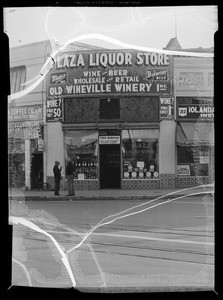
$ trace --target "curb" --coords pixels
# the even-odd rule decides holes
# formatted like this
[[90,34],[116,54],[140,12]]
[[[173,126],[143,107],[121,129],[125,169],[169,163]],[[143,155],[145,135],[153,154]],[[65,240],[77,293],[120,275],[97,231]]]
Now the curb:
[[[147,195],[123,196],[101,196],[95,197],[97,196],[91,197],[79,196],[75,197],[61,196],[62,197],[54,196],[11,196],[10,195],[9,200],[13,201],[17,200],[22,201],[20,200],[31,201],[63,201],[67,202],[74,201],[85,201],[112,200],[132,200],[130,201],[137,200],[150,200],[158,198],[165,199],[173,199],[179,197],[186,196],[190,197],[190,194],[178,194],[176,195],[171,195],[167,196],[163,195]],[[202,193],[201,194],[193,195],[193,197],[198,197],[206,194]]]

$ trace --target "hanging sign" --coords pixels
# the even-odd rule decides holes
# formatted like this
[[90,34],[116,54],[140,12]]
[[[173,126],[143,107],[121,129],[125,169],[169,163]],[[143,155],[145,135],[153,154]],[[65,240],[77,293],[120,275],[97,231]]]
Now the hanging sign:
[[120,136],[99,136],[99,143],[100,145],[113,144],[120,144]]
[[210,120],[214,118],[214,109],[213,105],[203,104],[178,104],[177,109],[177,118],[180,119],[199,119],[210,119]]

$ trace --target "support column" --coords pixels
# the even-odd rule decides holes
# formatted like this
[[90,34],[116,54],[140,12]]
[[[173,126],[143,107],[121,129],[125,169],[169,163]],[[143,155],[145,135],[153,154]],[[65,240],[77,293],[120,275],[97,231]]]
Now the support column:
[[61,189],[64,189],[65,181],[65,168],[64,161],[65,163],[64,154],[64,142],[63,135],[62,126],[60,122],[53,122],[47,124],[47,137],[46,150],[45,148],[46,154],[46,167],[47,177],[46,179],[48,183],[50,188],[54,188],[54,177],[53,170],[54,164],[56,160],[60,161],[62,166],[62,172]]
[[31,181],[30,177],[31,167],[31,161],[30,144],[30,140],[25,140],[25,182],[26,188],[27,186],[29,190],[31,187]]
[[175,188],[176,157],[175,134],[176,126],[175,121],[171,120],[164,120],[160,122],[160,127],[159,150],[159,164],[160,184],[160,188],[164,188],[166,189],[170,188]]

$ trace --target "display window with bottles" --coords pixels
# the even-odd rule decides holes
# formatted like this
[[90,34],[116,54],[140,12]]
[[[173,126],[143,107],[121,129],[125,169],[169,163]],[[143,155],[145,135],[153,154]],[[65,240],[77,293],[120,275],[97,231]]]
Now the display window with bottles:
[[96,179],[98,178],[98,131],[92,130],[81,130],[79,131],[67,131],[65,134],[65,145],[66,163],[70,160],[73,164],[74,170],[73,174],[75,179],[83,180]]
[[123,179],[158,179],[159,177],[158,147],[158,136],[159,132],[158,129],[152,129],[134,130],[128,129],[130,130],[122,130],[122,150],[123,172]]

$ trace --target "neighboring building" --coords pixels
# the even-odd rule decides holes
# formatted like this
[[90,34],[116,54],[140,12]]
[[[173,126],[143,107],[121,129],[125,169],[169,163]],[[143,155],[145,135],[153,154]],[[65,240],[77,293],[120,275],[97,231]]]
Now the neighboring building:
[[[36,188],[35,181],[37,170],[43,169],[42,181],[48,189],[53,189],[53,166],[55,160],[59,160],[63,167],[62,189],[66,188],[65,167],[68,159],[72,160],[76,169],[74,183],[76,189],[103,189],[107,188],[128,189],[149,189],[185,187],[213,181],[213,144],[209,138],[212,133],[213,117],[213,58],[196,58],[150,53],[133,50],[108,50],[79,43],[75,43],[56,57],[54,66],[44,81],[29,94],[10,103],[9,115],[12,115],[11,109],[16,109],[20,106],[25,107],[25,112],[37,112],[34,108],[42,112],[37,116],[38,130],[44,125],[43,143],[39,136],[32,136],[20,139],[24,144],[25,162],[30,161],[30,150],[33,143],[43,145],[40,151],[35,148],[30,174],[29,168],[25,165],[25,183],[28,188]],[[19,76],[21,83],[37,75],[51,51],[50,42],[42,42],[11,49],[11,68],[25,66],[27,79],[24,79],[24,67],[21,67]],[[183,51],[176,38],[170,41],[165,49]],[[18,124],[16,119],[11,118],[12,124]],[[25,122],[21,122],[22,128]]]
[[[179,188],[193,186],[200,184],[206,184],[214,181],[214,92],[214,69],[213,58],[190,57],[175,55],[173,59],[174,79],[174,90],[176,110],[176,168],[175,187]],[[215,48],[204,48],[200,47],[196,48],[183,49],[176,37],[171,39],[164,49],[185,52],[213,53]]]
[[[47,181],[47,171],[48,149],[49,145],[46,137],[48,131],[46,121],[46,80],[43,80],[35,89],[21,97],[9,101],[8,106],[8,133],[9,141],[8,145],[9,153],[9,186],[22,186],[29,189],[41,188]],[[10,49],[10,76],[11,94],[23,91],[34,83],[37,78],[41,77],[40,71],[52,51],[51,44],[48,40],[16,47]],[[82,43],[77,43],[75,49],[88,49]]]
[[[36,188],[43,183],[44,167],[44,147],[43,143],[44,105],[46,98],[46,83],[44,81],[28,94],[16,99],[9,101],[8,106],[8,124],[9,146],[9,182],[10,186],[24,186],[29,189]],[[47,55],[51,53],[51,49],[49,41],[20,46],[10,49],[10,74],[11,94],[21,92],[27,87],[23,84],[36,76],[40,71],[47,58]]]
[[177,155],[177,168],[176,187],[184,187],[193,186],[197,184],[206,184],[214,181],[214,96],[213,84],[214,80],[213,60],[205,58],[174,57],[175,90],[176,108],[176,119],[177,129],[176,133]]

